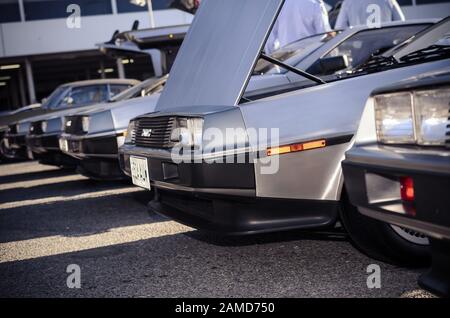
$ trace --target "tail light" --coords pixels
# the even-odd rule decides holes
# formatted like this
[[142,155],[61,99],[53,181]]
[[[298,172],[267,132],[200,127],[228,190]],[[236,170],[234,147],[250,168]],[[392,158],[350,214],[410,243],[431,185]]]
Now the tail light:
[[401,199],[404,201],[409,202],[413,202],[414,200],[414,183],[412,178],[410,177],[403,177],[401,178],[400,179],[400,183]]

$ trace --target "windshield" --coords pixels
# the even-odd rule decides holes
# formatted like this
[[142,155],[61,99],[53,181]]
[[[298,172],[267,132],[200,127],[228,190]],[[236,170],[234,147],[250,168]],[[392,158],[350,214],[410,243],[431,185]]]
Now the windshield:
[[426,28],[426,27],[430,25],[424,24],[414,25],[391,27],[365,30],[357,33],[353,36],[343,42],[322,58],[322,59],[336,56],[345,56],[348,61],[348,67],[337,72],[340,73],[352,70],[368,61],[372,55],[377,55],[382,53],[401,43],[415,34]]
[[69,88],[66,86],[59,86],[59,87],[55,89],[51,95],[46,99],[42,105],[42,108],[55,108],[57,105],[61,103],[61,102],[65,96]]
[[361,72],[376,72],[387,68],[398,67],[406,63],[413,64],[448,58],[450,51],[449,43],[450,35],[450,16],[414,35],[402,43],[380,55],[374,55],[365,63],[353,70],[353,74]]
[[[297,65],[304,55],[311,53],[335,37],[339,32],[331,32],[329,33],[316,35],[301,39],[297,41],[287,45],[271,54],[271,57],[288,64],[292,66]],[[288,70],[283,69],[278,66],[264,60],[260,59],[257,64],[254,71],[254,75],[262,75],[268,73],[284,73]]]

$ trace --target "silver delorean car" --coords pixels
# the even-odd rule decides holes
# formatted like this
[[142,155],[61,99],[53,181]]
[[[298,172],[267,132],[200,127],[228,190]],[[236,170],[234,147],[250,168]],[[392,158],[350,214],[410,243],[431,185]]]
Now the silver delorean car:
[[[123,92],[140,83],[140,81],[131,79],[104,79],[102,80],[93,80],[80,82],[80,88],[72,88],[62,100],[62,102],[53,112],[29,118],[20,122],[21,125],[29,126],[27,133],[24,137],[27,151],[29,159],[38,159],[40,163],[59,166],[72,166],[76,165],[77,161],[70,157],[65,155],[59,150],[58,143],[59,136],[62,131],[62,119],[64,115],[75,113],[80,111],[97,107],[103,103],[107,103]],[[109,82],[109,85],[104,85]],[[102,85],[98,84],[105,83]]]
[[144,82],[119,95],[114,99],[114,103],[102,105],[92,109],[67,116],[63,119],[64,131],[59,140],[59,149],[66,154],[79,159],[78,172],[93,179],[120,179],[126,177],[120,168],[118,160],[118,149],[124,142],[127,129],[130,119],[144,113],[146,108],[154,108],[161,92],[167,80],[168,74],[158,79],[151,79]]
[[[422,21],[411,21],[407,23],[387,23],[376,29],[363,26],[348,29],[344,31],[330,32],[309,37],[296,41],[273,53],[271,57],[295,68],[304,68],[316,75],[327,75],[353,69],[369,58],[374,53],[378,53],[404,41],[421,30],[433,24],[437,20],[424,20]],[[112,179],[124,177],[117,164],[118,145],[123,144],[123,134],[132,118],[155,110],[157,100],[156,96],[151,98],[147,98],[121,103],[120,106],[82,112],[67,118],[66,123],[80,123],[66,128],[66,132],[62,137],[60,145],[65,153],[80,159],[80,172],[84,175],[99,179]],[[257,95],[261,96],[265,94],[273,95],[277,92],[298,89],[298,83],[303,82],[303,78],[296,75],[294,71],[286,70],[272,63],[260,59],[247,86],[246,96],[253,98]],[[89,128],[82,130],[81,122],[90,123]]]
[[[431,240],[432,268],[420,277],[419,284],[424,288],[443,297],[450,297],[450,116],[450,71],[441,70],[436,72],[424,74],[374,91],[367,102],[361,122],[361,126],[356,135],[355,145],[346,153],[346,157],[342,164],[346,185],[350,200],[355,207],[354,216],[346,226],[356,235],[360,236],[362,242],[370,238],[385,246],[385,253],[393,252],[384,236],[373,237],[372,233],[376,233],[381,229],[391,226],[410,229],[408,233],[415,241],[418,246],[424,248]],[[371,222],[373,231],[369,233],[363,232],[360,225],[366,222]],[[400,240],[397,250],[403,248]],[[371,218],[381,221],[373,222]]]
[[[151,210],[197,228],[225,234],[246,234],[295,229],[316,229],[334,227],[339,218],[349,217],[345,208],[348,201],[343,186],[344,182],[341,166],[345,151],[351,147],[367,99],[373,89],[383,83],[394,83],[405,78],[450,66],[450,56],[447,51],[434,43],[450,32],[450,19],[437,23],[381,55],[374,57],[355,71],[320,78],[301,70],[293,68],[263,54],[262,49],[283,4],[283,0],[246,0],[215,1],[205,0],[196,15],[172,69],[170,77],[153,113],[136,118],[130,122],[125,145],[119,149],[121,163],[125,172],[131,175],[135,184],[155,191],[154,199],[148,204]],[[295,91],[259,98],[242,96],[259,57],[292,70],[307,79]],[[377,258],[377,245],[364,251]],[[397,235],[389,235],[387,239],[404,239]],[[388,261],[396,262],[395,257]]]
[[79,81],[68,83],[58,86],[40,108],[32,111],[10,123],[8,131],[5,135],[6,148],[5,155],[11,158],[27,158],[26,136],[29,132],[32,122],[61,112],[73,110],[107,101],[116,94],[140,82],[139,81],[130,79],[98,79],[94,80]]

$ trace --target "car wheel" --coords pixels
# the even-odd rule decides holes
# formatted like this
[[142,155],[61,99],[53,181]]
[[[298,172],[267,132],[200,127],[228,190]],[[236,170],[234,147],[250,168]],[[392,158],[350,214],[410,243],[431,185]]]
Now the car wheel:
[[345,193],[342,202],[342,207],[340,212],[342,224],[347,231],[355,247],[365,254],[375,259],[388,263],[401,266],[412,267],[420,267],[428,265],[431,259],[431,253],[429,241],[427,237],[420,233],[376,220],[363,215],[349,201]]

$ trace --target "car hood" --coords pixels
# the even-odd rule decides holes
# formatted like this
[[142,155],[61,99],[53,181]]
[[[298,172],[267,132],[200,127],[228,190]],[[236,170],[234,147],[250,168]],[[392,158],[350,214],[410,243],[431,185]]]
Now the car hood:
[[155,109],[161,110],[184,107],[210,105],[237,105],[243,93],[265,42],[283,4],[284,0],[230,0],[226,1],[205,1],[198,11],[178,54],[167,83]]
[[40,116],[35,116],[24,119],[19,122],[19,123],[28,122],[45,121],[43,120],[51,121],[49,120],[61,119],[65,116],[76,114],[80,112],[86,111],[90,109],[95,109],[99,107],[102,107],[109,104],[110,103],[99,103],[101,104],[96,104],[79,107],[73,108],[68,108],[39,115]]
[[0,126],[6,126],[20,121],[23,120],[44,114],[48,113],[48,110],[44,108],[39,107],[37,108],[26,111],[14,113],[12,113],[8,115],[4,115],[0,116]]
[[104,107],[99,109],[95,109],[77,114],[78,115],[90,116],[89,134],[94,134],[116,130],[114,131],[126,129],[130,120],[135,117],[154,111],[160,94],[153,94],[153,95],[127,100],[115,103],[108,107]]
[[381,94],[387,92],[399,90],[412,89],[419,87],[431,86],[432,87],[436,85],[450,84],[450,69],[441,69],[424,73],[419,75],[408,78],[391,85],[381,87],[375,90],[372,94],[373,95]]

